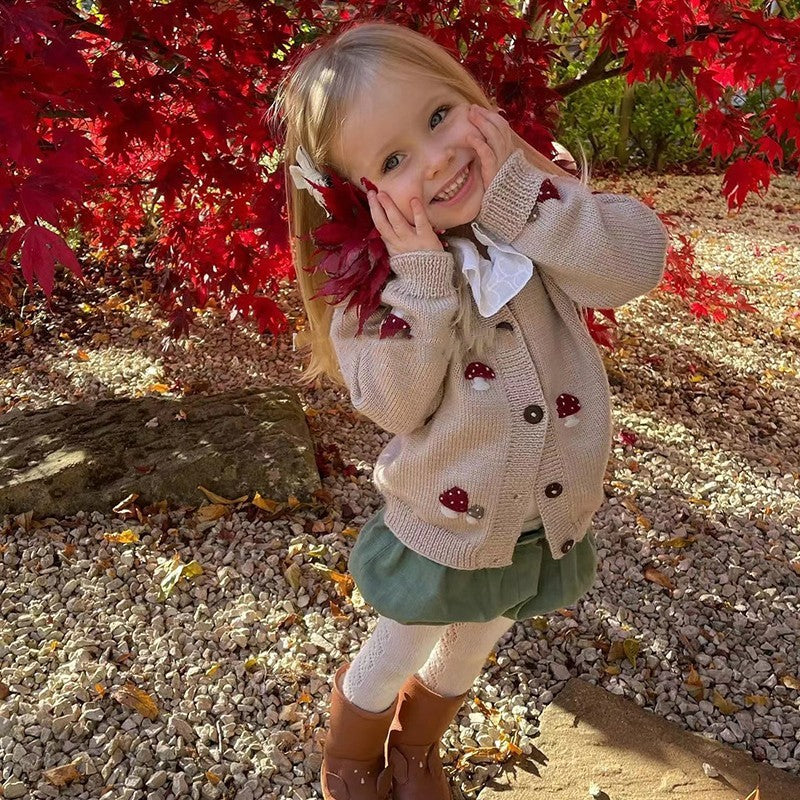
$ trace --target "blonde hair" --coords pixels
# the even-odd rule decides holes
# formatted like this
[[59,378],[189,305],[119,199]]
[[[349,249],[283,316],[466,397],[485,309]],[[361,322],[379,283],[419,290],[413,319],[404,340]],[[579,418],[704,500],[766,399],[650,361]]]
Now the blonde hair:
[[[396,24],[362,21],[321,42],[295,65],[279,87],[271,113],[280,115],[285,126],[284,161],[290,243],[299,289],[305,308],[308,328],[304,336],[297,335],[296,346],[310,348],[310,361],[300,381],[305,384],[318,383],[324,375],[340,385],[344,383],[330,336],[333,306],[323,298],[311,299],[328,277],[324,273],[312,272],[314,246],[307,235],[325,220],[325,215],[310,193],[296,188],[289,172],[299,145],[305,149],[313,163],[324,172],[324,165],[342,171],[335,162],[341,123],[351,106],[384,68],[419,75],[432,76],[460,94],[469,102],[491,109],[495,107],[469,72],[442,47],[423,35]],[[461,272],[456,272],[460,309],[454,324],[459,327],[462,344],[478,354],[484,352],[494,334],[494,329],[481,328],[475,319],[469,287]],[[521,146],[530,162],[543,171],[562,176],[570,175],[524,142]],[[586,183],[587,175],[584,159],[581,179]]]

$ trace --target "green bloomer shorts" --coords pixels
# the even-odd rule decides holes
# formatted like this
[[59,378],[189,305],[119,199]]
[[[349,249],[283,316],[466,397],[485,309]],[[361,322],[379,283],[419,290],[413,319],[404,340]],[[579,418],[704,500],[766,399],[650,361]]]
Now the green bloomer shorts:
[[444,625],[456,622],[486,622],[501,616],[522,620],[573,605],[594,584],[597,568],[595,535],[590,528],[582,540],[559,560],[553,559],[542,528],[521,533],[514,550],[512,564],[506,567],[462,570],[442,565],[414,552],[400,542],[385,524],[382,508],[366,522],[357,539],[349,560],[349,571],[364,598],[379,614],[404,624]]

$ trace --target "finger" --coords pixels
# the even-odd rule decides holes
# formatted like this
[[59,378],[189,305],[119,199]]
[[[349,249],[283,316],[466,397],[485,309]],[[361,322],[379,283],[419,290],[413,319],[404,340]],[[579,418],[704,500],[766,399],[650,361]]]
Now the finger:
[[414,217],[414,225],[417,232],[419,234],[427,233],[433,230],[429,219],[421,202],[418,198],[413,198],[411,202],[411,206]]
[[[501,126],[497,124],[493,118],[488,116],[484,109],[476,115],[477,126],[481,133],[495,152],[499,152],[502,148],[506,137],[506,133]],[[503,121],[498,115],[492,115]]]
[[497,158],[494,152],[488,144],[482,138],[475,136],[470,136],[467,141],[476,151],[480,164],[481,175],[484,183],[484,187],[488,186],[490,177],[496,173],[497,169]]
[[477,106],[475,106],[476,110],[475,115],[476,125],[496,152],[507,149],[511,139],[511,129],[507,121],[498,114]]
[[393,227],[396,234],[400,234],[409,230],[410,224],[408,220],[397,207],[391,196],[384,192],[379,192],[377,200],[381,203],[389,222]]
[[388,236],[393,236],[394,232],[383,208],[379,202],[375,191],[368,191],[367,196],[369,205],[375,227],[384,239]]

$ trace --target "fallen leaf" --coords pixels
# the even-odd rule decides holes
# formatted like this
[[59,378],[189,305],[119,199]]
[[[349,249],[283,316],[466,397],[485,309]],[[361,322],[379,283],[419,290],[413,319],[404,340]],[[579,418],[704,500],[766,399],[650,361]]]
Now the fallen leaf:
[[744,698],[746,705],[761,705],[766,706],[768,703],[768,697],[763,695],[746,695]]
[[218,673],[220,669],[220,665],[218,663],[214,663],[207,669],[205,673],[206,677],[214,677]]
[[351,538],[356,539],[359,533],[359,529],[352,527],[346,527],[341,532],[342,536]]
[[22,528],[24,532],[29,532],[31,530],[33,521],[33,511],[31,510],[15,516],[14,519],[15,524]]
[[195,514],[196,519],[201,522],[212,521],[220,518],[226,514],[228,510],[227,505],[219,504],[210,504],[199,507]]
[[622,503],[630,512],[634,514],[639,515],[641,512],[639,508],[634,499],[626,497],[627,498],[623,498]]
[[203,567],[195,560],[185,564],[177,552],[171,559],[159,559],[157,570],[165,573],[164,578],[160,580],[158,600],[160,602],[168,598],[179,581],[183,578],[189,580],[203,573]]
[[792,689],[800,690],[800,681],[797,677],[790,675],[785,675],[781,677],[781,683],[785,686]]
[[154,720],[159,716],[159,710],[155,702],[151,696],[131,683],[127,683],[113,692],[112,697],[122,704],[133,709],[144,717]]
[[646,531],[652,530],[652,524],[650,520],[646,517],[642,515],[637,515],[637,523]]
[[102,698],[106,695],[107,691],[106,687],[99,683],[97,683],[93,686],[95,691],[100,698]]
[[80,361],[87,361],[91,358],[88,353],[81,349],[79,349],[76,354],[76,359]]
[[644,577],[650,581],[658,584],[670,590],[675,589],[674,585],[668,576],[653,567],[647,567],[644,571]]
[[134,504],[140,495],[136,493],[132,493],[125,498],[112,508],[112,512],[119,514],[125,513],[135,517],[135,508]]
[[313,492],[313,496],[321,503],[327,505],[333,503],[333,496],[330,491],[324,488],[320,488]]
[[248,494],[235,499],[228,499],[214,493],[201,485],[198,485],[198,489],[203,492],[212,503],[227,505],[236,504],[244,502],[248,499]]
[[73,782],[82,778],[81,774],[77,771],[77,765],[81,762],[81,757],[74,761],[65,765],[49,769],[43,771],[43,776],[52,784],[57,787],[63,787],[68,785]]
[[620,640],[614,640],[610,646],[606,658],[610,662],[614,662],[622,660],[625,656],[624,642]]
[[162,394],[169,391],[171,389],[168,385],[161,383],[155,383],[148,386],[148,391],[157,393]]
[[662,546],[676,548],[683,548],[687,546],[696,539],[692,537],[677,537],[663,542],[659,542]]
[[329,609],[333,618],[337,620],[345,620],[349,619],[347,615],[344,614],[338,604],[333,600],[329,600]]
[[301,567],[296,563],[292,563],[284,572],[284,576],[292,588],[296,590],[301,586]]
[[621,667],[617,664],[609,664],[604,667],[604,671],[609,675],[619,675],[621,672]]
[[731,715],[740,709],[735,705],[729,701],[715,689],[712,695],[712,702],[722,713]]
[[704,699],[705,693],[705,688],[699,675],[693,666],[691,666],[689,675],[684,682],[684,684],[689,694],[698,702]]
[[257,492],[252,500],[252,504],[263,510],[273,513],[280,508],[280,504],[273,500],[264,498]]
[[623,648],[625,654],[632,667],[636,668],[636,660],[640,647],[639,643],[636,639],[630,638],[624,641]]
[[291,508],[296,508],[301,505],[301,503],[296,496],[290,495],[287,501],[287,505]]
[[220,782],[221,778],[217,775],[209,770],[210,771],[205,771],[205,775],[208,780],[214,785]]
[[354,586],[354,579],[348,574],[344,574],[320,564],[310,564],[309,566],[316,571],[336,584],[338,589],[342,595],[346,597],[350,596]]
[[108,541],[122,544],[126,544],[139,542],[139,535],[135,532],[129,529],[118,533],[106,533],[102,536]]

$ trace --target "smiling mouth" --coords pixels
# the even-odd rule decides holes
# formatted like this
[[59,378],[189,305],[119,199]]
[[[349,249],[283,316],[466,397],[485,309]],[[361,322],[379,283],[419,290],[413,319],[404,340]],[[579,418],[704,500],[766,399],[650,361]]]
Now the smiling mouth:
[[458,174],[454,180],[450,182],[447,187],[434,197],[431,202],[446,202],[452,199],[459,194],[469,179],[471,162],[469,163]]

